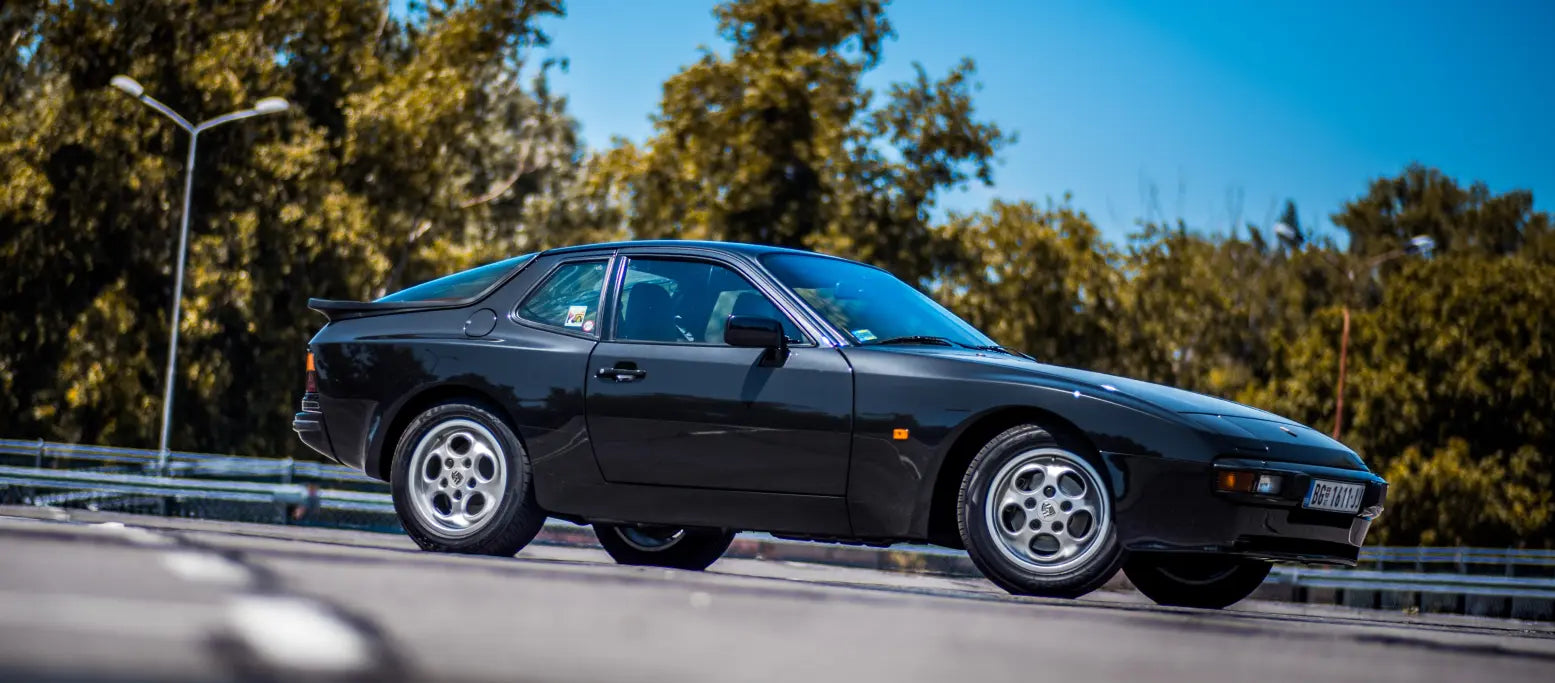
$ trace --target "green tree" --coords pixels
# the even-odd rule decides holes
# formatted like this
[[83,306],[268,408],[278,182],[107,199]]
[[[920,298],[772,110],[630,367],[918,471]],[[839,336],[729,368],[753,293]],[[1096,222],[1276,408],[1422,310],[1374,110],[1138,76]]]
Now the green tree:
[[1311,315],[1333,301],[1338,276],[1328,264],[1333,248],[1324,241],[1289,249],[1272,247],[1252,225],[1247,239],[1211,236],[1191,231],[1185,225],[1167,226],[1146,223],[1130,239],[1120,261],[1125,283],[1118,292],[1117,359],[1104,367],[1123,374],[1235,399],[1248,387],[1280,375],[1284,365],[1284,343],[1307,325]]
[[239,108],[269,94],[289,97],[293,111],[215,129],[201,137],[195,184],[173,438],[177,448],[275,454],[301,451],[287,427],[301,384],[300,358],[304,344],[321,321],[304,307],[308,296],[356,298],[505,255],[516,246],[552,239],[518,229],[531,200],[565,189],[553,170],[580,158],[563,102],[545,87],[546,68],[524,69],[535,48],[547,41],[534,22],[561,11],[557,2],[526,0],[416,4],[402,20],[376,0],[312,0],[227,2],[88,0],[70,3],[7,3],[0,11],[0,90],[7,99],[0,116],[0,327],[0,433],[124,445],[155,445],[186,136],[162,117],[106,85],[116,72],[133,76],[158,98],[196,121]]
[[877,65],[892,31],[881,0],[741,0],[720,5],[715,11],[720,34],[729,44],[727,56],[711,50],[666,81],[659,111],[654,117],[655,134],[641,147],[621,144],[605,156],[610,172],[621,179],[628,204],[625,219],[634,236],[727,239],[815,249],[852,256],[888,267],[914,281],[930,274],[942,251],[930,228],[929,213],[942,192],[975,179],[991,184],[993,157],[1011,139],[996,126],[973,117],[973,63],[965,60],[942,79],[931,79],[920,66],[915,80],[891,86],[883,106],[873,106],[874,93],[859,84],[863,75]]
[[1124,282],[1118,266],[1119,255],[1103,238],[1088,216],[1069,205],[1067,196],[1062,204],[1040,207],[1029,202],[1009,203],[995,200],[986,212],[951,216],[944,231],[955,246],[954,257],[934,276],[934,295],[1002,344],[1030,353],[1046,363],[1091,367],[1107,367],[1115,362],[1118,307],[1117,295]]
[[1440,250],[1455,251],[1475,250],[1491,254],[1508,254],[1520,250],[1531,240],[1543,240],[1551,230],[1548,214],[1533,211],[1533,193],[1522,189],[1494,195],[1483,181],[1463,187],[1439,170],[1413,163],[1397,177],[1373,180],[1366,195],[1350,202],[1332,218],[1335,224],[1349,233],[1351,252],[1361,256],[1373,256],[1391,251],[1416,235],[1431,236]]
[[1469,545],[1500,547],[1549,542],[1549,527],[1555,514],[1549,469],[1532,448],[1524,447],[1510,453],[1477,451],[1468,441],[1454,437],[1425,457],[1418,446],[1408,448],[1390,462],[1383,474],[1391,483],[1390,504],[1376,538],[1379,543],[1436,546]]
[[[1377,181],[1368,194],[1348,204],[1334,219],[1342,225],[1374,230],[1370,242],[1351,243],[1352,254],[1331,254],[1335,270],[1355,273],[1354,286],[1283,344],[1281,372],[1242,393],[1243,400],[1318,426],[1333,425],[1342,301],[1352,306],[1344,440],[1393,481],[1392,512],[1382,517],[1382,538],[1394,543],[1555,543],[1554,511],[1548,494],[1549,476],[1555,469],[1555,431],[1547,425],[1555,388],[1547,379],[1555,369],[1555,289],[1555,268],[1544,249],[1549,219],[1544,213],[1519,208],[1532,199],[1523,191],[1488,196],[1480,183],[1467,190],[1437,173],[1414,165],[1397,178]],[[1370,270],[1365,257],[1395,249],[1410,234],[1434,235],[1442,246],[1431,258],[1401,258]],[[1356,221],[1359,216],[1389,217],[1388,222]]]

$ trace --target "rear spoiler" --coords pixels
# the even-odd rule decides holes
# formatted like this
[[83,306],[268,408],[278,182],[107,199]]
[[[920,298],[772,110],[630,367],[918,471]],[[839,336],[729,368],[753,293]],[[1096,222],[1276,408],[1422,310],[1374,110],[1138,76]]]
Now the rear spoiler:
[[387,314],[456,308],[466,305],[469,301],[444,299],[421,301],[396,301],[388,302],[380,301],[370,302],[309,298],[307,307],[320,313],[330,322]]

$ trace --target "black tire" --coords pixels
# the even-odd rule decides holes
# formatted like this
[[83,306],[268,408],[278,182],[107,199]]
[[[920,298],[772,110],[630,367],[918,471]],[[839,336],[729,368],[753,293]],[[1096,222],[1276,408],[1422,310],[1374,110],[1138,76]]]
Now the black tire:
[[[481,404],[464,400],[453,400],[432,407],[418,415],[405,429],[396,447],[391,473],[391,491],[397,514],[408,535],[425,551],[512,557],[537,535],[546,520],[546,514],[535,501],[530,463],[525,450],[510,426],[491,409]],[[499,486],[492,468],[491,490],[502,494],[499,502],[465,530],[452,531],[440,527],[436,518],[418,510],[412,496],[416,495],[412,469],[417,447],[428,435],[474,424],[484,429],[480,439],[490,438],[489,450],[479,452],[500,457],[504,484]],[[474,489],[476,482],[472,474],[468,481],[470,487],[469,504],[473,504],[479,492]],[[483,466],[477,461],[469,473]],[[454,478],[455,487],[462,480]]]
[[[1069,598],[1082,596],[1100,587],[1116,574],[1126,555],[1114,531],[1112,490],[1103,467],[1079,444],[1062,445],[1052,434],[1037,425],[1022,425],[1006,430],[988,442],[972,460],[962,480],[958,502],[958,521],[961,538],[973,562],[989,580],[1012,594]],[[988,500],[990,489],[1009,467],[1022,468],[1022,462],[1067,462],[1095,482],[1097,501],[1105,500],[1100,523],[1095,516],[1087,533],[1082,536],[1086,547],[1073,560],[1056,560],[1046,567],[1036,555],[1018,556],[1009,543],[996,535],[1002,532],[990,526]],[[1039,484],[1031,496],[1044,499],[1044,504],[1033,508],[1029,499],[1024,506],[1046,516],[1052,509],[1045,504],[1052,494],[1042,494],[1048,487]],[[1049,524],[1045,519],[1031,519],[1032,529]],[[1056,538],[1060,532],[1039,531],[1045,536]],[[1018,530],[1029,522],[1012,525]],[[1029,548],[1040,542],[1034,537]]]
[[1212,554],[1135,553],[1124,565],[1124,573],[1139,591],[1160,605],[1221,609],[1239,602],[1258,588],[1270,572],[1272,564],[1266,561]]
[[623,565],[655,566],[700,571],[705,569],[721,557],[732,543],[734,532],[702,529],[684,529],[669,527],[619,525],[596,523],[592,526],[599,543],[614,560]]

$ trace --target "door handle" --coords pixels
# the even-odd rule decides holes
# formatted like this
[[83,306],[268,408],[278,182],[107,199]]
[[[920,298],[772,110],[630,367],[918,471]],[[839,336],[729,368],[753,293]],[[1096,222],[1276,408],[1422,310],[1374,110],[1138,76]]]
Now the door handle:
[[631,382],[642,378],[646,376],[646,371],[640,369],[617,367],[608,367],[606,368],[601,368],[597,371],[596,376],[603,379],[612,379],[617,382]]

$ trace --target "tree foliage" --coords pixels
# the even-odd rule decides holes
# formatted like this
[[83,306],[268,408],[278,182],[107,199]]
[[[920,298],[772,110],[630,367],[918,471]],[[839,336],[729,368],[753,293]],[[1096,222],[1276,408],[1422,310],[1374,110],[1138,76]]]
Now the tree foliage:
[[129,74],[158,99],[197,122],[274,95],[291,99],[292,111],[213,128],[199,137],[173,441],[180,448],[256,452],[294,451],[286,425],[301,384],[300,352],[319,320],[304,308],[307,296],[359,298],[494,258],[538,240],[518,230],[528,200],[561,190],[555,168],[576,162],[574,124],[545,84],[545,67],[525,68],[531,48],[547,41],[534,22],[561,9],[544,0],[435,3],[400,19],[375,0],[206,3],[180,0],[7,3],[0,14],[5,43],[0,124],[0,245],[6,301],[0,308],[0,423],[6,433],[141,446],[155,444],[187,135],[152,110],[106,85],[113,74]]
[[995,200],[986,212],[951,216],[943,230],[954,245],[953,257],[933,278],[935,297],[1005,345],[1025,351],[1046,362],[1065,365],[1109,365],[1119,354],[1117,339],[1121,288],[1125,283],[1119,267],[1121,257],[1085,214],[1064,203],[1040,207],[1030,202],[1009,203]]
[[874,93],[859,84],[864,74],[877,65],[892,31],[881,0],[750,0],[720,5],[715,12],[721,36],[729,43],[727,55],[711,50],[665,82],[660,111],[653,117],[655,134],[641,146],[622,143],[607,153],[605,167],[619,179],[626,200],[624,221],[632,236],[723,239],[818,249],[875,262],[915,280],[929,274],[942,252],[930,226],[930,210],[944,191],[975,180],[991,184],[994,156],[1011,139],[995,125],[974,118],[974,65],[968,59],[937,80],[918,67],[915,80],[891,85],[882,106],[874,106]]

